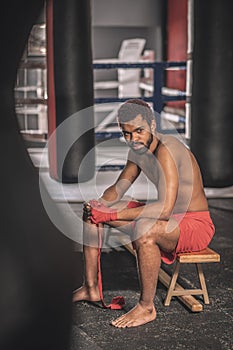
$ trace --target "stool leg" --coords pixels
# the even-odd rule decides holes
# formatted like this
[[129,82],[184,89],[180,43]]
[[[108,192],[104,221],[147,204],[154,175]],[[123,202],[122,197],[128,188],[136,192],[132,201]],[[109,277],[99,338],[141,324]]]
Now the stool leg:
[[196,266],[198,274],[201,287],[203,292],[203,296],[205,304],[210,304],[209,297],[208,298],[208,293],[207,289],[204,275],[201,263],[196,263]]
[[165,306],[169,306],[170,304],[171,299],[173,295],[173,290],[174,290],[177,279],[179,272],[180,264],[181,263],[177,262],[172,276],[170,282],[166,297],[164,304]]

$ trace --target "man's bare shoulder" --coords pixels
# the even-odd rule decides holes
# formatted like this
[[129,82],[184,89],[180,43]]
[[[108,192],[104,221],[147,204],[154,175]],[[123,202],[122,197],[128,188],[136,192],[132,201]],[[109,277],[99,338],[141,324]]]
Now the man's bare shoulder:
[[182,139],[171,135],[167,135],[159,134],[159,139],[162,144],[168,147],[171,146],[175,146],[175,144],[178,148],[178,146],[182,148],[185,147],[186,149],[188,148],[187,146]]
[[169,152],[170,154],[174,154],[187,151],[188,153],[189,151],[189,150],[187,146],[182,141],[175,137],[170,135],[161,135],[159,136],[160,144],[158,150],[158,151],[162,153]]
[[170,162],[174,162],[178,165],[183,164],[187,164],[191,165],[191,154],[189,148],[182,142],[177,138],[173,136],[167,135],[162,135],[159,139],[160,141],[158,149],[156,152],[156,156],[159,162],[169,161]]
[[133,152],[134,151],[130,149],[128,152],[128,155],[127,160],[130,162],[134,162],[132,163],[138,164],[138,155]]

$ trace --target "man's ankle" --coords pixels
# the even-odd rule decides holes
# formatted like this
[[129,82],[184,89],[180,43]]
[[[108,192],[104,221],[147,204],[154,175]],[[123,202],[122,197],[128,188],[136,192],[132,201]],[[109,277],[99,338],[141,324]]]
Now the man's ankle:
[[96,282],[90,282],[92,283],[88,282],[89,283],[85,282],[84,285],[88,290],[93,290],[98,289],[98,283]]
[[139,303],[142,308],[147,309],[148,309],[149,312],[154,310],[155,308],[153,301],[146,301],[140,300]]

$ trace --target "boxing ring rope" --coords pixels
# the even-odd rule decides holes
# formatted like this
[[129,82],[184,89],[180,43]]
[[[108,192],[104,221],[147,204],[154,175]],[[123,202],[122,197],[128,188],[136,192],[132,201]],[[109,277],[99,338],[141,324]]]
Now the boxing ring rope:
[[[164,87],[164,74],[166,69],[179,69],[183,70],[186,69],[186,62],[144,62],[109,62],[93,63],[93,69],[97,70],[116,69],[120,68],[127,69],[138,68],[143,69],[148,68],[153,69],[153,79],[152,83],[149,87],[151,93],[151,97],[143,96],[143,100],[152,104],[154,110],[158,113],[156,117],[157,129],[159,132],[173,134],[177,132],[184,133],[185,129],[184,128],[176,129],[163,129],[161,125],[161,117],[160,113],[162,112],[164,103],[171,101],[186,100],[186,92],[178,90],[171,89]],[[112,112],[111,118],[105,118],[105,124],[97,126],[95,133],[95,138],[98,142],[113,139],[119,139],[123,136],[120,131],[106,130],[106,124],[111,123],[113,117],[115,120],[116,106],[113,114]],[[47,98],[15,98],[16,105],[18,105],[18,110],[20,110],[20,105],[47,104]],[[114,97],[109,97],[107,98],[95,98],[94,101],[96,105],[111,103],[121,103],[133,97],[126,97],[122,98]],[[22,62],[19,69],[33,69],[37,68],[46,69],[46,64],[35,62]],[[100,167],[96,166],[98,171],[110,171],[108,170],[117,171],[122,170],[124,166],[121,164],[112,164],[110,165],[104,165]],[[186,119],[181,116],[174,116],[174,120],[185,125]]]
[[[168,94],[163,87],[164,77],[164,71],[167,69],[171,69],[186,70],[186,62],[142,62],[130,62],[98,63],[93,62],[93,69],[114,69],[121,68],[126,69],[139,68],[143,69],[145,68],[149,68],[153,69],[153,79],[152,96],[150,97],[143,96],[143,100],[147,102],[152,103],[154,110],[158,113],[157,122],[157,131],[165,133],[184,132],[184,129],[179,129],[174,131],[173,129],[162,129],[161,124],[161,118],[160,113],[162,112],[164,103],[174,101],[186,100],[186,92],[178,90],[176,90],[174,94]],[[133,97],[129,97],[119,98],[115,97],[111,98],[109,97],[107,98],[95,98],[94,100],[96,104],[107,103],[112,103],[123,102]],[[100,137],[102,133],[97,133],[97,137]],[[184,118],[181,118],[181,122],[184,122]],[[113,138],[114,137],[114,133],[112,133]]]
[[[169,93],[168,89],[163,87],[164,77],[164,71],[167,69],[173,69],[186,70],[186,62],[131,62],[97,63],[93,62],[93,69],[97,70],[114,69],[122,68],[125,69],[140,68],[142,69],[149,68],[153,69],[153,83],[150,90],[153,96],[149,97],[143,96],[143,100],[152,104],[155,111],[159,113],[157,120],[157,129],[159,132],[170,133],[174,133],[174,130],[170,129],[162,129],[161,124],[161,118],[160,114],[162,111],[164,103],[172,101],[186,100],[186,92],[178,90],[174,90],[173,93]],[[17,105],[42,104],[47,105],[47,99],[39,98],[16,98],[15,100]],[[95,104],[114,103],[121,103],[133,97],[126,97],[122,98],[114,97],[109,97],[107,98],[95,98],[94,100]],[[45,65],[40,63],[28,62],[20,64],[20,69],[33,69],[37,68],[46,69]],[[110,136],[108,132],[105,136],[103,132],[97,131],[96,134],[97,139],[102,138],[106,139]],[[114,139],[119,137],[119,133],[110,133]],[[180,117],[179,120],[181,123],[185,123],[185,118]],[[185,129],[179,129],[176,131],[183,133]]]

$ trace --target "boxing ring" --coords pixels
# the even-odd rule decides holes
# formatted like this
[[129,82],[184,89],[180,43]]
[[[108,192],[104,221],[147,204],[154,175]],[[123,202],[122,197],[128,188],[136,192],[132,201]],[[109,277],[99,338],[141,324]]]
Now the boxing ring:
[[[152,96],[149,97],[142,94],[141,98],[152,105],[153,110],[157,112],[156,116],[157,130],[159,132],[167,133],[172,134],[177,132],[181,133],[185,133],[185,118],[181,116],[175,119],[173,119],[184,124],[184,127],[180,129],[170,128],[164,129],[161,124],[161,112],[163,111],[163,107],[166,102],[177,101],[181,101],[186,100],[186,92],[179,90],[175,90],[164,87],[165,73],[166,70],[186,70],[186,62],[142,62],[119,62],[93,63],[93,68],[97,70],[106,69],[116,69],[121,68],[125,69],[140,68],[141,70],[148,69],[153,69],[153,78],[151,84],[147,84],[143,83],[138,85],[143,89],[147,89],[150,90]],[[95,98],[95,104],[118,103],[123,102],[133,97],[126,97],[122,98],[116,97],[111,98]],[[106,135],[103,131],[96,134],[97,139],[105,138]],[[107,136],[116,138],[121,135],[118,133],[112,133]],[[117,115],[113,114],[113,118]]]

